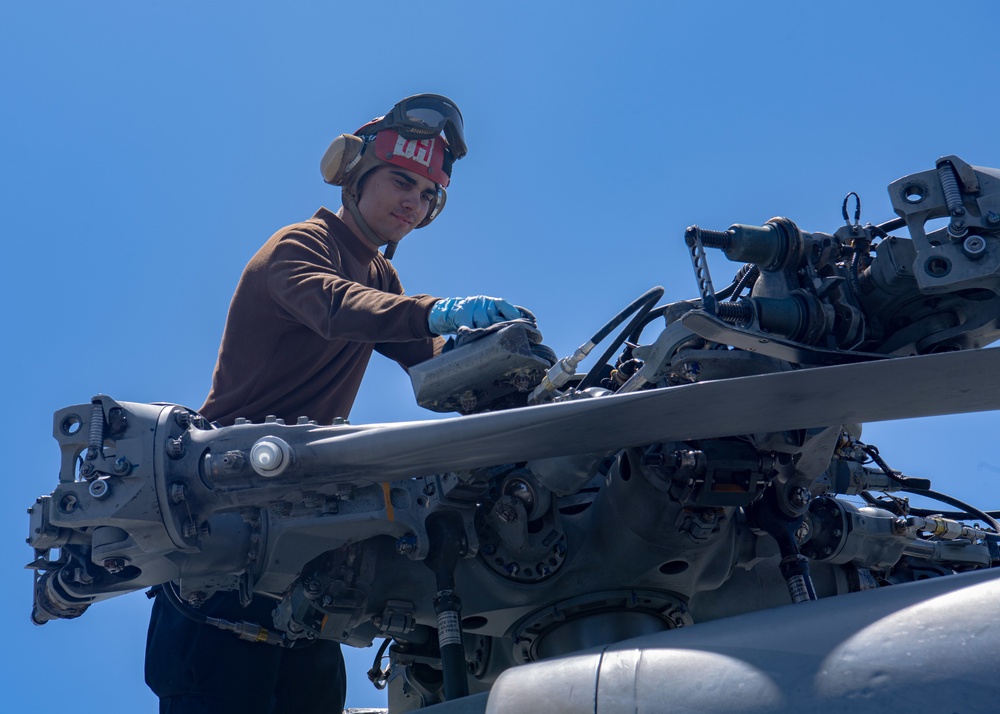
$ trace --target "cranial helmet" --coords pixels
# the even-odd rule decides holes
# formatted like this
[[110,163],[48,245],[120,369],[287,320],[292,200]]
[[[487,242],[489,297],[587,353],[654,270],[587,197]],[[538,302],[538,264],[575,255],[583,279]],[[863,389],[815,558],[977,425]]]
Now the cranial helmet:
[[[357,208],[362,179],[381,164],[395,165],[430,179],[438,186],[438,192],[426,216],[415,228],[421,228],[431,223],[440,213],[446,202],[445,188],[449,185],[453,163],[467,153],[461,112],[452,101],[440,95],[422,94],[409,97],[396,104],[385,116],[370,121],[353,134],[342,134],[333,141],[321,160],[321,171],[325,182],[342,187],[343,203],[370,242],[378,246],[384,242],[374,235]],[[391,256],[392,243],[386,253]]]

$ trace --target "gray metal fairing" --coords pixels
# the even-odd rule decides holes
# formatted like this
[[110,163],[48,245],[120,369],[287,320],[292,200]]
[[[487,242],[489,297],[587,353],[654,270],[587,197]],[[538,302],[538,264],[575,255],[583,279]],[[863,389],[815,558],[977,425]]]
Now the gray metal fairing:
[[1000,697],[996,658],[1000,643],[1000,571],[991,569],[861,592],[799,605],[775,608],[629,640],[586,652],[506,670],[494,685],[485,708],[461,711],[511,714],[538,710],[539,701],[550,714],[607,714],[653,712],[668,714],[695,712],[783,713],[799,708],[816,713],[882,714],[888,706],[908,706],[945,712],[995,711]]

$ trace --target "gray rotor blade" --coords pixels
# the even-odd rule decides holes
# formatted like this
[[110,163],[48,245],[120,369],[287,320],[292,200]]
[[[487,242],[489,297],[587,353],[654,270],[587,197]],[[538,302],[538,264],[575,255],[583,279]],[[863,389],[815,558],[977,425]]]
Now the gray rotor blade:
[[590,453],[668,441],[677,441],[1000,409],[1000,349],[983,349],[807,369],[783,373],[727,379],[621,395],[592,398],[435,421],[379,425],[358,432],[318,439],[296,451],[299,464],[310,474],[380,481],[578,453]]

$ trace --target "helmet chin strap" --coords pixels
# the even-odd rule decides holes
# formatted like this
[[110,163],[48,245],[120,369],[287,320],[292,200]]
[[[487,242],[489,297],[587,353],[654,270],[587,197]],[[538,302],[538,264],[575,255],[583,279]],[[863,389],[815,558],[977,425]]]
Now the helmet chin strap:
[[395,244],[376,235],[364,219],[354,198],[348,191],[344,190],[342,193],[342,202],[352,217],[355,223],[360,230],[365,239],[376,249],[386,245],[389,258],[395,248]]

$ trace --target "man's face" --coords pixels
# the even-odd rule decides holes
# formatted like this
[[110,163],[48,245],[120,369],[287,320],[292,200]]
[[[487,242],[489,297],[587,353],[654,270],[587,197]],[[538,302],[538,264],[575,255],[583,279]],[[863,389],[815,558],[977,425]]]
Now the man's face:
[[436,184],[426,178],[402,168],[391,165],[377,167],[362,183],[358,207],[365,220],[379,238],[392,242],[399,241],[424,220],[437,193]]

